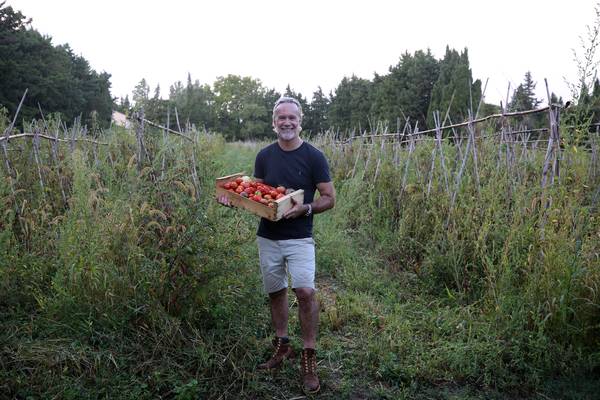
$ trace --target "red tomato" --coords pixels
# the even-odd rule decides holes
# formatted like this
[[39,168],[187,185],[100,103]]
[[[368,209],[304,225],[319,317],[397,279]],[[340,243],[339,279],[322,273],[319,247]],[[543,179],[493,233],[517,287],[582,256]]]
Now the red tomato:
[[262,200],[262,197],[257,195],[253,195],[255,196],[252,196],[252,200],[259,202]]
[[235,189],[236,189],[238,185],[235,181],[228,182],[230,183],[230,188]]
[[271,200],[274,198],[269,194],[265,194],[263,198],[267,200]]
[[235,190],[238,194],[243,192],[244,190],[245,189],[241,186],[238,186]]
[[242,182],[241,184],[244,188],[248,188],[251,187],[251,183],[247,181]]
[[269,202],[267,199],[263,198],[261,198],[260,200],[260,204],[261,203],[266,205],[270,203]]
[[271,190],[269,193],[270,196],[274,199],[276,198],[279,193],[275,190]]
[[248,194],[249,195],[254,193],[255,191],[252,187],[248,187],[244,189],[244,192]]
[[286,188],[282,186],[279,186],[276,188],[277,192],[281,193],[285,193],[286,189]]
[[242,183],[243,181],[244,180],[240,177],[239,177],[235,179],[235,181],[238,185]]
[[274,198],[277,200],[278,200],[283,197],[286,196],[282,193],[278,193],[276,197]]

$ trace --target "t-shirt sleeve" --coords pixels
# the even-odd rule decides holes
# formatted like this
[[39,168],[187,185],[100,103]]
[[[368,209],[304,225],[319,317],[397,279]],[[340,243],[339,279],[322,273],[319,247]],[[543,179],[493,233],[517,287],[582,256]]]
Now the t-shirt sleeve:
[[257,155],[255,161],[253,177],[260,179],[264,179],[265,175],[264,154],[264,150],[261,150]]
[[331,180],[328,162],[327,162],[326,158],[322,152],[318,150],[314,150],[313,175],[314,181],[317,185],[319,183],[330,182]]

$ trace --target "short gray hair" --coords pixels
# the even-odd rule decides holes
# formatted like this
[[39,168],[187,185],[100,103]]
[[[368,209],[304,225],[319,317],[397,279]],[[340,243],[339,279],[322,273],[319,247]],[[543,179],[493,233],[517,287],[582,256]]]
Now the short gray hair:
[[302,120],[303,116],[302,106],[301,105],[298,100],[292,97],[281,96],[276,102],[273,108],[273,120],[275,120],[275,113],[278,106],[282,104],[289,103],[296,105],[299,111],[300,116],[300,120]]

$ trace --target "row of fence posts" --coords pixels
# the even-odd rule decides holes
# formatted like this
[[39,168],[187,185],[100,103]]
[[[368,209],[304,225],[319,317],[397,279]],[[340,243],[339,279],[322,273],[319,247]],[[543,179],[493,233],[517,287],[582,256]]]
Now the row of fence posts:
[[[0,138],[5,170],[11,193],[14,199],[13,203],[17,217],[21,214],[15,183],[17,171],[13,168],[9,154],[9,143],[22,138],[30,137],[32,141],[32,157],[35,164],[38,182],[43,198],[46,198],[45,170],[41,150],[41,139],[50,141],[48,159],[55,171],[60,192],[63,203],[66,207],[68,198],[60,163],[60,142],[66,143],[72,154],[75,150],[77,142],[90,144],[94,159],[94,166],[99,164],[99,155],[98,146],[110,144],[87,137],[87,128],[81,124],[80,118],[76,119],[73,125],[69,129],[59,120],[52,133],[49,125],[42,115],[42,126],[38,123],[32,125],[32,132],[15,134],[11,135],[17,118],[27,92],[25,91],[13,119]],[[179,132],[161,126],[145,119],[143,109],[133,115],[134,130],[136,138],[136,152],[137,168],[140,172],[144,166],[152,162],[152,158],[147,149],[145,141],[145,133],[148,124],[163,130],[162,145],[167,147],[169,134],[174,134],[191,142],[190,175],[196,194],[196,199],[200,198],[201,190],[197,170],[196,152],[198,148],[199,132],[189,125],[186,133],[182,133],[176,109],[175,113]],[[161,163],[161,180],[165,175],[166,159],[163,151]],[[114,167],[114,161],[110,151],[107,151],[108,162]],[[168,127],[170,123],[168,115],[167,122]],[[63,136],[59,136],[62,130]]]
[[[413,168],[418,180],[426,183],[426,195],[430,195],[433,184],[437,158],[440,165],[444,189],[451,200],[451,208],[454,207],[466,167],[470,158],[478,194],[480,189],[477,140],[484,136],[476,134],[476,126],[496,119],[500,119],[500,131],[495,135],[499,140],[496,169],[500,168],[503,161],[509,171],[515,171],[516,164],[521,160],[528,157],[530,149],[536,149],[541,141],[541,134],[531,146],[529,138],[533,130],[513,130],[508,118],[538,113],[548,112],[549,128],[541,130],[549,132],[540,183],[543,189],[560,177],[561,144],[560,129],[560,106],[552,105],[541,109],[510,113],[503,108],[503,113],[479,119],[469,109],[469,119],[464,123],[452,124],[447,110],[443,122],[439,112],[434,113],[434,129],[419,131],[418,124],[412,125],[407,118],[402,130],[395,133],[388,133],[386,128],[380,133],[353,136],[343,141],[338,141],[334,132],[325,133],[324,139],[336,149],[343,151],[359,139],[363,145],[371,141],[367,154],[362,154],[364,146],[359,146],[353,165],[347,176],[354,177],[361,160],[365,160],[363,178],[371,162],[375,138],[381,138],[381,150],[383,150],[387,139],[393,139],[393,163],[402,169],[401,195],[406,189],[416,147],[421,142],[434,140],[434,146],[431,152],[431,162],[425,180],[419,167]],[[60,123],[51,136],[48,124],[44,121],[44,132],[37,125],[32,133],[26,133],[10,136],[19,111],[25,98],[25,92],[14,118],[0,140],[11,191],[16,197],[13,179],[13,171],[7,149],[9,140],[22,137],[33,137],[33,156],[42,193],[45,197],[45,188],[40,149],[40,139],[50,140],[50,157],[56,170],[62,198],[66,205],[67,197],[61,174],[59,159],[59,142],[68,142],[71,152],[75,150],[76,142],[91,142],[95,165],[98,161],[98,146],[109,144],[86,138],[87,131],[78,118],[70,129]],[[167,147],[169,134],[174,134],[191,143],[190,176],[199,199],[200,193],[196,154],[198,144],[199,132],[188,124],[185,134],[181,128],[178,113],[174,110],[178,131],[170,129],[170,110],[167,114],[166,126],[162,126],[146,119],[142,109],[132,115],[136,140],[136,158],[138,171],[153,160],[146,147],[145,136],[148,125],[162,130],[162,145]],[[598,159],[598,130],[595,135],[590,135],[591,162],[589,175],[595,178]],[[452,172],[444,155],[443,140],[453,140],[456,149],[455,168]],[[377,157],[373,182],[377,180],[383,159]],[[162,155],[160,177],[164,179],[166,163],[165,151]],[[401,160],[400,149],[405,149],[405,159]],[[459,134],[460,128],[466,129],[466,137]],[[115,165],[109,150],[108,155],[110,163]],[[19,213],[18,202],[15,201],[15,210]],[[519,144],[521,149],[518,159],[517,154]],[[62,129],[64,138],[58,137]],[[444,137],[444,131],[451,133]]]
[[[473,169],[472,173],[478,195],[481,187],[478,154],[478,142],[487,137],[498,138],[497,171],[504,165],[513,180],[524,179],[524,173],[516,167],[520,161],[529,159],[531,153],[535,153],[541,143],[547,142],[541,172],[542,203],[547,210],[552,201],[546,196],[546,188],[560,180],[562,153],[561,147],[560,116],[563,106],[551,104],[541,109],[510,113],[502,107],[502,113],[478,119],[469,110],[469,118],[466,123],[443,125],[439,112],[434,113],[435,128],[427,131],[418,131],[418,124],[412,125],[407,118],[402,130],[395,133],[388,133],[386,128],[372,134],[365,133],[341,140],[335,132],[329,132],[323,140],[332,144],[333,151],[348,154],[355,153],[355,159],[347,177],[354,177],[359,168],[361,159],[364,163],[362,170],[363,178],[371,162],[376,140],[380,140],[382,150],[386,143],[393,143],[393,163],[402,169],[400,197],[407,189],[409,171],[414,172],[418,181],[426,185],[425,193],[429,197],[432,188],[436,162],[438,158],[444,189],[451,200],[450,209],[455,205],[469,159]],[[520,127],[515,131],[509,119],[546,112],[548,116],[548,128],[528,129]],[[425,180],[422,172],[418,166],[413,167],[415,148],[424,141],[434,141],[431,157]],[[589,179],[594,182],[598,167],[598,148],[599,136],[597,127],[596,131],[589,134],[589,141],[586,146],[590,153]],[[451,140],[456,150],[455,168],[451,172],[443,150],[442,140]],[[500,120],[500,129],[497,133],[486,135],[476,134],[476,126],[495,120]],[[373,185],[377,180],[382,159],[378,158],[372,178]],[[600,187],[592,200],[595,208],[600,197]],[[398,149],[404,147],[404,155],[403,165]],[[466,136],[459,135],[459,129],[466,129]],[[548,132],[547,140],[542,139],[541,132]],[[534,132],[538,134],[534,141],[529,139]],[[379,151],[382,157],[386,157],[386,151]],[[447,112],[444,121],[449,120]],[[444,137],[443,132],[451,132]],[[550,98],[547,82],[546,89]],[[353,146],[357,141],[359,146]]]

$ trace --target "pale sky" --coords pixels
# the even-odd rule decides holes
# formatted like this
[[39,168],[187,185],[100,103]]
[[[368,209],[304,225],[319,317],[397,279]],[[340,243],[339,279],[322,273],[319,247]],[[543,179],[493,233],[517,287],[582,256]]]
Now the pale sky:
[[111,74],[113,97],[130,95],[135,85],[143,78],[149,83],[152,96],[155,86],[160,83],[162,97],[167,97],[170,85],[177,81],[185,83],[189,72],[194,80],[211,86],[217,77],[232,74],[260,79],[264,86],[283,92],[288,84],[309,100],[319,85],[326,94],[335,89],[344,76],[355,75],[372,81],[374,73],[387,74],[389,66],[397,64],[402,53],[430,49],[437,59],[442,58],[447,45],[460,51],[467,46],[474,79],[489,80],[485,100],[496,104],[505,99],[509,83],[512,91],[522,80],[528,69],[537,83],[537,97],[547,103],[544,78],[548,80],[550,90],[567,100],[571,96],[564,79],[576,83],[576,67],[573,57],[573,49],[581,53],[580,37],[586,37],[586,26],[594,23],[594,0],[506,0],[502,1],[432,0],[394,1],[374,0],[352,1],[322,0],[274,1],[270,0],[164,1],[9,0],[5,3],[33,19],[32,26],[41,33],[52,37],[54,45],[68,43],[76,54],[83,55],[97,72],[105,71]]

